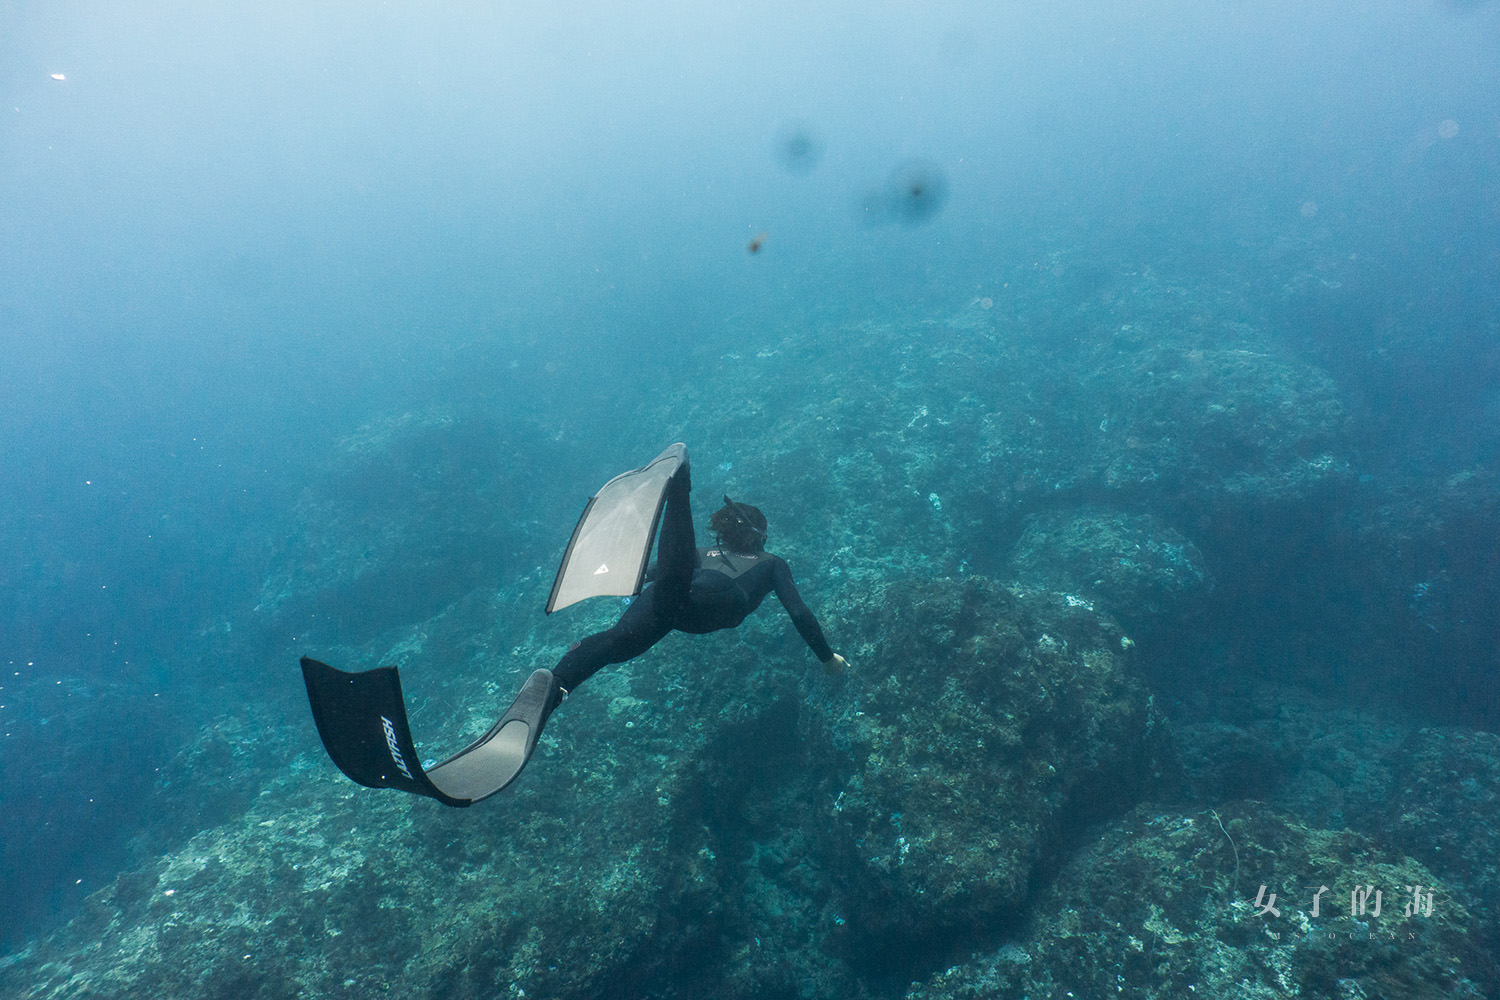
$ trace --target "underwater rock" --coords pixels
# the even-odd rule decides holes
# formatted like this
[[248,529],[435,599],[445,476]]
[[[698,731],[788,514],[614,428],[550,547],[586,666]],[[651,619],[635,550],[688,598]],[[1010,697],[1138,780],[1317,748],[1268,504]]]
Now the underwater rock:
[[[757,351],[726,352],[706,377],[719,389],[683,410],[650,410],[637,424],[692,427],[697,437],[715,443],[710,460],[734,462],[721,488],[766,510],[775,549],[799,568],[813,560],[841,582],[872,581],[906,575],[1004,574],[1006,549],[994,543],[1019,535],[1025,516],[1072,507],[1148,511],[1184,532],[1207,554],[1218,532],[1240,538],[1248,526],[1273,536],[1286,521],[1303,518],[1309,506],[1351,482],[1347,420],[1335,383],[1320,370],[1280,353],[1263,334],[1236,329],[1195,332],[1127,325],[1126,333],[1092,330],[1064,341],[1048,339],[1019,321],[977,320],[967,313],[951,321],[892,325],[863,323],[809,337],[786,336]],[[829,368],[829,345],[860,363]]]
[[[176,838],[155,858],[90,896],[83,915],[0,964],[0,995],[35,1000],[91,995],[282,998],[287,996],[534,997],[647,996],[654,981],[685,982],[697,974],[705,991],[730,981],[748,998],[819,982],[827,995],[850,995],[853,978],[847,966],[821,949],[823,879],[802,834],[821,771],[808,767],[798,729],[799,675],[822,676],[800,645],[797,659],[767,655],[784,633],[801,642],[783,620],[759,620],[715,639],[665,641],[656,656],[597,674],[554,714],[525,775],[502,795],[471,810],[447,810],[421,799],[356,787],[326,761],[304,704],[284,719],[256,722],[277,737],[255,741],[253,726],[204,735],[204,748],[179,762],[204,774],[190,796],[212,797],[214,784],[244,783],[249,803],[215,827]],[[462,601],[416,629],[421,638],[389,652],[342,650],[340,662],[401,662],[406,671],[421,752],[444,750],[420,738],[440,734],[449,746],[488,725],[522,675],[564,647],[543,623],[502,613],[513,605],[509,595],[497,604]],[[614,609],[600,606],[570,617],[569,629],[600,627]],[[163,820],[182,832],[196,823],[176,799]],[[529,604],[539,607],[549,581],[536,579]]]
[[[1350,631],[1362,628],[1376,639],[1373,660],[1404,703],[1415,704],[1438,720],[1493,730],[1500,715],[1500,673],[1496,672],[1495,609],[1500,607],[1500,538],[1494,527],[1500,520],[1500,475],[1482,466],[1458,472],[1436,483],[1417,480],[1386,484],[1373,480],[1370,497],[1347,513],[1347,542],[1357,557],[1349,560],[1363,572],[1352,581],[1367,598],[1345,615],[1353,620]],[[1444,663],[1443,684],[1433,684],[1428,664]]]
[[1146,692],[1127,668],[1128,650],[1119,626],[1106,616],[1054,594],[1017,591],[978,577],[961,580],[906,581],[872,589],[844,612],[850,634],[865,637],[867,644],[853,653],[862,685],[827,723],[829,738],[850,760],[850,771],[831,806],[830,849],[839,862],[829,865],[843,922],[838,932],[845,952],[873,972],[935,949],[939,955],[1015,914],[1028,897],[1038,865],[1055,860],[1082,826],[1133,806],[1150,765]]
[[[1113,621],[1050,594],[1028,594],[977,578],[891,583],[833,602],[858,675],[825,680],[782,620],[759,619],[713,643],[713,670],[704,670],[704,641],[680,636],[651,658],[598,674],[555,714],[525,776],[502,797],[467,811],[351,786],[323,759],[304,719],[301,754],[282,746],[273,755],[293,766],[269,779],[242,815],[199,834],[93,896],[84,915],[0,971],[0,992],[36,1000],[93,992],[177,997],[365,995],[380,988],[409,997],[525,995],[561,998],[650,994],[652,983],[693,981],[722,995],[856,995],[903,943],[922,975],[937,967],[934,948],[993,939],[993,927],[1024,904],[1039,863],[1056,864],[1084,823],[1128,809],[1148,765],[1148,710]],[[483,706],[413,672],[412,688],[458,712],[443,731],[483,725]],[[417,662],[452,658],[457,626],[433,621]],[[546,639],[518,637],[520,625],[500,639],[524,667],[545,653]],[[432,709],[418,709],[419,724],[434,725]]]
[[1071,446],[1055,437],[1049,443],[1054,462],[1075,463],[1076,472],[1062,472],[1056,483],[1087,483],[1125,496],[1146,495],[1198,513],[1205,507],[1263,507],[1304,499],[1318,489],[1349,478],[1344,409],[1331,380],[1323,372],[1288,358],[1252,340],[1242,347],[1209,347],[1131,331],[1086,360],[1094,369],[1079,378],[1064,409],[1071,424],[1094,412],[1102,415],[1094,426],[1076,426],[1077,444]]
[[[663,948],[694,939],[691,923],[709,909],[713,872],[659,848],[669,840],[671,811],[659,804],[656,786],[662,770],[620,766],[598,743],[581,748],[575,768],[558,773],[555,738],[531,768],[553,772],[479,811],[449,811],[403,796],[370,792],[347,783],[314,750],[266,785],[243,814],[197,835],[93,895],[79,919],[0,966],[0,995],[31,1000],[80,996],[242,997],[275,1000],[292,996],[498,996],[596,997],[635,968],[648,972],[653,940],[664,937]],[[587,716],[605,710],[595,703],[574,724],[615,733]],[[661,746],[648,737],[635,751],[655,761]]]
[[1192,801],[1214,803],[1239,798],[1259,798],[1308,827],[1354,830],[1412,856],[1444,883],[1446,893],[1462,900],[1472,916],[1471,933],[1500,953],[1500,909],[1495,903],[1500,884],[1493,860],[1500,855],[1500,833],[1493,825],[1500,808],[1500,735],[1456,728],[1419,727],[1406,713],[1354,709],[1333,696],[1320,699],[1281,686],[1256,684],[1233,704],[1234,721],[1172,722],[1173,745],[1182,764]]
[[1500,737],[1492,733],[1429,728],[1412,735],[1391,759],[1399,786],[1393,800],[1401,807],[1395,810],[1384,802],[1370,814],[1381,821],[1381,831],[1394,844],[1419,859],[1445,881],[1463,887],[1460,897],[1476,917],[1478,936],[1500,954],[1500,875],[1495,862],[1500,856],[1500,832],[1494,820],[1500,813]]
[[[1009,943],[978,959],[954,966],[907,992],[907,1000],[1013,1000],[1041,996],[1166,998],[1244,996],[1471,998],[1491,997],[1499,984],[1493,959],[1473,939],[1466,901],[1445,890],[1426,867],[1355,833],[1311,830],[1260,803],[1244,802],[1215,811],[1160,815],[1144,807],[1106,828],[1096,842],[1073,858],[1041,894],[1031,918]],[[1351,894],[1365,892],[1361,910]]]
[[1236,799],[1267,799],[1295,767],[1301,755],[1300,749],[1284,736],[1280,738],[1261,727],[1245,727],[1212,720],[1201,722],[1180,723],[1173,726],[1174,743],[1185,781],[1198,801],[1215,802]]
[[1155,516],[1095,511],[1056,511],[1032,516],[1011,554],[1010,567],[1015,577],[1025,583],[1098,599],[1112,614],[1134,625],[1160,618],[1181,618],[1205,597],[1213,586],[1201,553],[1191,541]]
[[1203,652],[1185,651],[1230,682],[1251,672],[1336,702],[1384,704],[1410,720],[1494,731],[1500,712],[1500,671],[1496,671],[1495,609],[1500,606],[1500,539],[1493,527],[1500,519],[1500,478],[1484,468],[1472,468],[1433,482],[1396,472],[1365,475],[1293,519],[1258,519],[1247,509],[1194,531],[1195,540],[1210,554],[1219,580],[1211,629],[1202,630]]

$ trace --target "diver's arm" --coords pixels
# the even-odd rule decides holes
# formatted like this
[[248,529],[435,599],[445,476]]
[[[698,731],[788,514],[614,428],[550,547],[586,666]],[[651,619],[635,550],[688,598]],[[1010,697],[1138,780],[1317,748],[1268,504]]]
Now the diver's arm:
[[772,579],[774,590],[779,600],[791,618],[799,633],[810,648],[825,665],[842,661],[831,649],[816,618],[801,598],[793,579],[788,565],[783,559],[773,556]]

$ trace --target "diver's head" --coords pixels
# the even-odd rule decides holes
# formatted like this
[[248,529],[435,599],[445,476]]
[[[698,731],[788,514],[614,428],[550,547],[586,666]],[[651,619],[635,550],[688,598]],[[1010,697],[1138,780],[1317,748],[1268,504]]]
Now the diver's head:
[[735,502],[725,495],[724,506],[713,514],[710,525],[721,545],[735,552],[754,553],[763,551],[767,535],[767,520],[760,510],[747,504]]

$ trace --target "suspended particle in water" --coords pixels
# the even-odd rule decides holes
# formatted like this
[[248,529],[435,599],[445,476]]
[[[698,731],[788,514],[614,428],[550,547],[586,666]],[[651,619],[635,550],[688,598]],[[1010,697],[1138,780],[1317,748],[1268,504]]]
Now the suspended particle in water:
[[946,203],[948,192],[947,180],[942,171],[933,164],[913,159],[898,166],[888,182],[887,194],[896,219],[906,224],[919,224],[927,221],[941,212]]
[[1459,132],[1459,126],[1455,119],[1448,118],[1440,122],[1437,126],[1437,133],[1440,138],[1447,140],[1455,138]]
[[907,225],[918,225],[926,222],[941,212],[947,201],[948,185],[944,173],[935,164],[919,160],[907,160],[894,169],[883,187],[865,196],[862,207],[864,217],[871,222],[895,221]]
[[791,173],[804,174],[811,172],[822,158],[823,144],[811,127],[804,124],[792,124],[783,128],[777,139],[777,157],[785,168]]
[[1308,200],[1303,202],[1300,208],[1300,213],[1303,218],[1311,218],[1317,214],[1319,207],[1315,200]]

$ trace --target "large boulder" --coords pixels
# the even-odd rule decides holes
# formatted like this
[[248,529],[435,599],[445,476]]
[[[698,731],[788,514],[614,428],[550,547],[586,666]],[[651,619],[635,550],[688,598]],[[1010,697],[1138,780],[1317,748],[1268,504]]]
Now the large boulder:
[[1048,512],[1030,518],[1010,557],[1010,570],[1017,579],[1065,593],[1081,594],[1099,600],[1114,616],[1137,626],[1172,625],[1202,606],[1213,585],[1202,554],[1190,539],[1154,515],[1085,509]]
[[[1422,864],[1356,833],[1311,829],[1259,802],[1241,802],[1218,810],[1163,814],[1144,807],[1104,829],[1098,839],[1074,857],[1039,897],[1024,928],[1011,941],[936,975],[907,992],[907,1000],[1014,1000],[1037,996],[1160,998],[1294,996],[1339,999],[1352,997],[1457,998],[1481,1000],[1500,986],[1494,959],[1472,936],[1466,901],[1440,887],[1428,898],[1439,879]],[[1365,891],[1362,908],[1351,895]]]
[[1112,619],[1075,597],[1007,588],[981,577],[961,580],[910,581],[869,589],[844,611],[849,632],[871,640],[854,651],[859,683],[827,724],[828,739],[848,757],[848,772],[832,803],[829,836],[837,863],[829,866],[842,906],[840,936],[848,952],[875,966],[900,949],[934,947],[992,924],[1025,903],[1039,867],[1060,857],[1072,829],[1132,806],[1151,767],[1151,720],[1145,691],[1129,670],[1132,642]]

